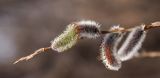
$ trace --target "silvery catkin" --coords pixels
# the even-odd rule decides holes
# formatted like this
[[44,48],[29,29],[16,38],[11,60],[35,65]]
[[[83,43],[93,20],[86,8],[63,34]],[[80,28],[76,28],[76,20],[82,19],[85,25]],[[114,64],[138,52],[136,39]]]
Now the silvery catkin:
[[133,29],[129,34],[127,38],[118,51],[118,54],[121,60],[121,61],[125,61],[130,59],[133,58],[138,51],[141,47],[146,35],[146,31],[144,31],[144,27],[142,24],[141,26],[133,28]]
[[101,45],[101,49],[100,49],[101,51],[100,55],[102,62],[106,67],[107,68],[111,70],[115,70],[118,71],[121,67],[121,61],[118,56],[117,53],[117,45],[121,39],[122,39],[123,35],[122,33],[109,33],[108,35],[107,33],[104,37],[103,41]]

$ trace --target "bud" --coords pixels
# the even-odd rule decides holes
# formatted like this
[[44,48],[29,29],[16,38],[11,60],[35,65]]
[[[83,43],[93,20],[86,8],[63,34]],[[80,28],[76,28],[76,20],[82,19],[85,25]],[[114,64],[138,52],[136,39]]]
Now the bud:
[[96,38],[100,36],[100,25],[94,21],[87,20],[85,21],[84,19],[83,21],[75,22],[75,23],[78,27],[77,26],[78,30],[80,39],[81,38]]
[[122,39],[123,35],[122,33],[108,33],[110,34],[106,34],[101,45],[101,51],[100,55],[102,62],[106,67],[107,68],[111,70],[115,70],[118,71],[121,67],[121,62],[117,54],[117,46],[121,39]]
[[78,39],[78,35],[79,35],[77,32],[77,26],[74,24],[69,24],[64,32],[53,40],[52,42],[51,40],[51,48],[56,51],[61,52],[62,52],[70,48],[75,45]]
[[139,26],[141,27],[137,27],[133,28],[133,29],[129,34],[127,38],[118,51],[118,54],[121,60],[121,61],[125,61],[130,59],[133,58],[138,51],[141,47],[146,35],[146,31],[144,31],[144,25]]
[[57,37],[52,41],[51,42],[51,46],[53,50],[60,52],[62,52],[70,48],[75,45],[78,39],[81,38],[96,38],[100,36],[100,25],[98,24],[94,21],[86,20],[88,21],[83,21],[75,22],[71,24],[68,25],[67,28],[62,34]]

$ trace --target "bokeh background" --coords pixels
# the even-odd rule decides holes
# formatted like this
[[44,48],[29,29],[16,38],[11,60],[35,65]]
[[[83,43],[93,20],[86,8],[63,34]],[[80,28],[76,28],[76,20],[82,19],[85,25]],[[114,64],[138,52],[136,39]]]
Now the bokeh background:
[[[25,56],[31,53],[37,49],[43,47],[50,46],[50,41],[63,31],[70,22],[77,21],[87,19],[94,20],[98,22],[102,25],[102,30],[107,30],[110,26],[115,25],[121,25],[125,27],[131,27],[139,25],[144,23],[148,24],[155,21],[160,21],[160,0],[0,0],[0,78],[160,78],[160,58],[144,58],[134,59],[124,62],[121,69],[118,71],[113,71],[107,70],[101,62],[96,58],[99,54],[99,48],[101,39],[91,40],[83,40],[79,41],[77,45],[63,53],[58,53],[54,51],[50,51],[46,53],[41,54],[37,56],[31,60],[26,62],[22,62],[15,65],[12,64],[15,60],[23,56]],[[146,39],[141,50],[146,52],[153,51],[160,51],[160,29],[154,29],[149,31]]]

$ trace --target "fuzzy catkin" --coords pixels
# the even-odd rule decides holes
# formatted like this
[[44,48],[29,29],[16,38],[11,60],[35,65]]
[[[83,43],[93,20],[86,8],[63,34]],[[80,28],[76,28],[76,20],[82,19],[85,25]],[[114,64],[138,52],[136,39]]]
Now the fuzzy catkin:
[[79,35],[77,32],[77,26],[74,24],[69,24],[64,32],[53,40],[52,42],[51,40],[51,48],[56,51],[58,52],[62,52],[70,48],[75,45],[78,39],[78,35]]
[[100,36],[100,25],[94,21],[86,20],[87,21],[83,21],[75,22],[71,24],[69,24],[64,32],[53,40],[52,42],[51,40],[51,48],[56,51],[61,52],[62,52],[70,48],[75,45],[78,39],[83,38],[96,38]]
[[100,36],[100,26],[97,22],[89,20],[82,20],[84,21],[75,22],[75,24],[77,24],[78,28],[77,26],[79,33],[79,37],[82,38],[96,38]]
[[101,50],[100,48],[101,52],[100,55],[102,62],[106,67],[107,68],[111,70],[115,70],[118,71],[121,67],[121,62],[117,54],[117,41],[119,44],[119,40],[121,40],[122,36],[123,38],[122,33],[109,33],[111,34],[106,34],[101,45]]
[[138,51],[141,47],[146,35],[146,31],[144,31],[144,26],[142,25],[143,26],[136,27],[130,32],[127,38],[118,51],[118,54],[121,60],[121,61],[125,61],[130,59],[133,58]]

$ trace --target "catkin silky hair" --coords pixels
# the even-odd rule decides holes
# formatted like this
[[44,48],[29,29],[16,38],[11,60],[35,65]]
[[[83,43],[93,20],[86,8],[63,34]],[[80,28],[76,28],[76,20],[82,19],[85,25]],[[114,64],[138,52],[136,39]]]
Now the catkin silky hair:
[[75,45],[78,39],[79,34],[78,34],[77,30],[77,26],[74,24],[69,24],[64,32],[53,40],[52,42],[51,40],[51,48],[56,51],[58,52],[62,52],[70,48]]
[[106,34],[104,37],[103,41],[101,45],[101,49],[100,49],[101,51],[100,55],[102,62],[106,67],[107,68],[111,70],[116,70],[116,71],[120,69],[121,67],[121,62],[117,54],[117,42],[119,42],[119,40],[123,37],[122,34],[123,33],[109,33],[111,34]]
[[75,25],[76,23],[78,30],[80,39],[81,38],[96,38],[100,36],[100,26],[97,22],[89,20],[82,20],[84,21],[75,22]]
[[51,48],[56,51],[58,52],[62,52],[70,48],[75,45],[78,39],[83,38],[96,38],[100,36],[100,25],[94,21],[87,20],[85,21],[74,22],[74,23],[68,25],[66,29],[62,34],[57,37],[52,41],[51,42]]
[[135,55],[141,47],[146,35],[146,31],[144,31],[144,27],[142,24],[141,26],[133,28],[133,29],[129,34],[127,38],[118,51],[118,54],[121,60],[124,61],[128,60],[132,58],[134,57],[132,56],[136,56]]

